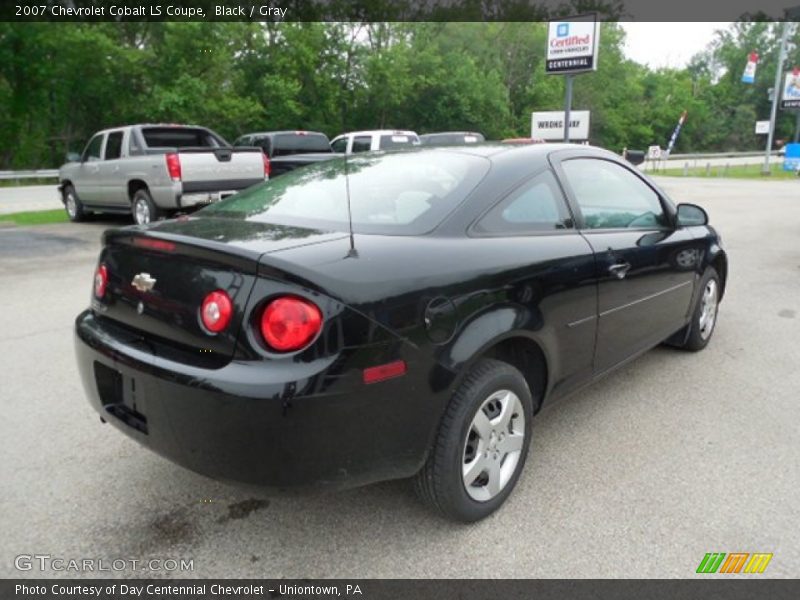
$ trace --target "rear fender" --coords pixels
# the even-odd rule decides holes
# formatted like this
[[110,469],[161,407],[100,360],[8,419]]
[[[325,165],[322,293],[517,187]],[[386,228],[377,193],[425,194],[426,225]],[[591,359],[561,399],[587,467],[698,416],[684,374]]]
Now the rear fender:
[[451,390],[457,388],[472,366],[476,362],[491,348],[507,339],[517,337],[526,338],[536,343],[542,351],[547,364],[552,366],[552,354],[544,337],[537,332],[542,329],[542,316],[540,312],[518,304],[508,303],[477,315],[468,322],[447,345],[441,347],[437,353],[437,362],[448,372],[454,375],[448,383]]

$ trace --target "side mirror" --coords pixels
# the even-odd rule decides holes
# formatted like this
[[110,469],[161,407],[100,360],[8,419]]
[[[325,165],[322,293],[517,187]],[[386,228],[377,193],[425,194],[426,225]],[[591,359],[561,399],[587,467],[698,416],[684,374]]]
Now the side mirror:
[[699,206],[687,203],[678,204],[677,211],[677,222],[679,227],[694,226],[700,226],[707,225],[709,220],[706,211]]
[[69,152],[68,154],[67,152],[66,158],[67,162],[80,162],[81,158],[81,156],[77,153],[73,152]]

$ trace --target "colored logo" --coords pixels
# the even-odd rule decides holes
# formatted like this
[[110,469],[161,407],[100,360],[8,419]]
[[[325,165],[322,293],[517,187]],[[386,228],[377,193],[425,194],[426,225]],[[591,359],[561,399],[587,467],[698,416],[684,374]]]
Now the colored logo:
[[562,23],[557,26],[557,37],[564,37],[568,36],[569,32],[569,23]]
[[706,553],[704,557],[697,568],[696,573],[709,574],[719,573],[722,574],[736,574],[740,573],[753,574],[759,574],[764,572],[773,556],[773,553]]

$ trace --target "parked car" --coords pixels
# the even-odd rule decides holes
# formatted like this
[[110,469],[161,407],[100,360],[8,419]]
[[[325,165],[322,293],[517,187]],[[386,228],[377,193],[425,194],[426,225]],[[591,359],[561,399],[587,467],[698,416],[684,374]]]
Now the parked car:
[[449,146],[468,145],[485,141],[484,137],[481,133],[473,132],[439,132],[420,135],[419,137],[421,145],[428,146]]
[[303,166],[317,162],[328,160],[337,156],[332,150],[329,139],[324,133],[308,131],[275,131],[245,134],[237,139],[234,143],[234,147],[255,146],[261,148],[270,161],[270,176],[274,177]]
[[361,131],[346,133],[336,137],[331,142],[331,146],[334,152],[348,154],[380,150],[393,150],[407,148],[420,144],[419,136],[414,131],[400,130],[373,130],[371,131]]
[[59,171],[59,190],[70,221],[81,221],[90,213],[131,213],[136,224],[146,224],[179,210],[184,211],[216,201],[257,183],[262,183],[267,176],[266,163],[257,148],[233,148],[221,137],[209,129],[195,126],[156,124],[142,124],[103,130],[93,136],[81,155],[69,154],[67,163]]
[[712,337],[728,273],[726,254],[702,207],[673,203],[648,177],[613,153],[587,146],[489,144],[453,149],[435,148],[335,159],[292,172],[183,218],[105,232],[90,307],[76,318],[77,365],[89,400],[104,420],[165,457],[208,476],[281,489],[312,486],[338,488],[413,476],[420,497],[452,520],[473,521],[487,516],[506,500],[519,477],[529,450],[532,420],[541,408],[601,377],[664,341],[691,351],[703,350]]

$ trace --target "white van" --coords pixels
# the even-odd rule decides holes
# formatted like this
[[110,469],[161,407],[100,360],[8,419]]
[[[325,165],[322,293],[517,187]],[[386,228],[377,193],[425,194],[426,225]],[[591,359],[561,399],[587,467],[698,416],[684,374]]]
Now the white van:
[[334,153],[344,153],[348,154],[378,150],[394,150],[419,145],[420,141],[418,136],[414,131],[400,130],[371,130],[345,133],[338,136],[331,141],[331,147]]

